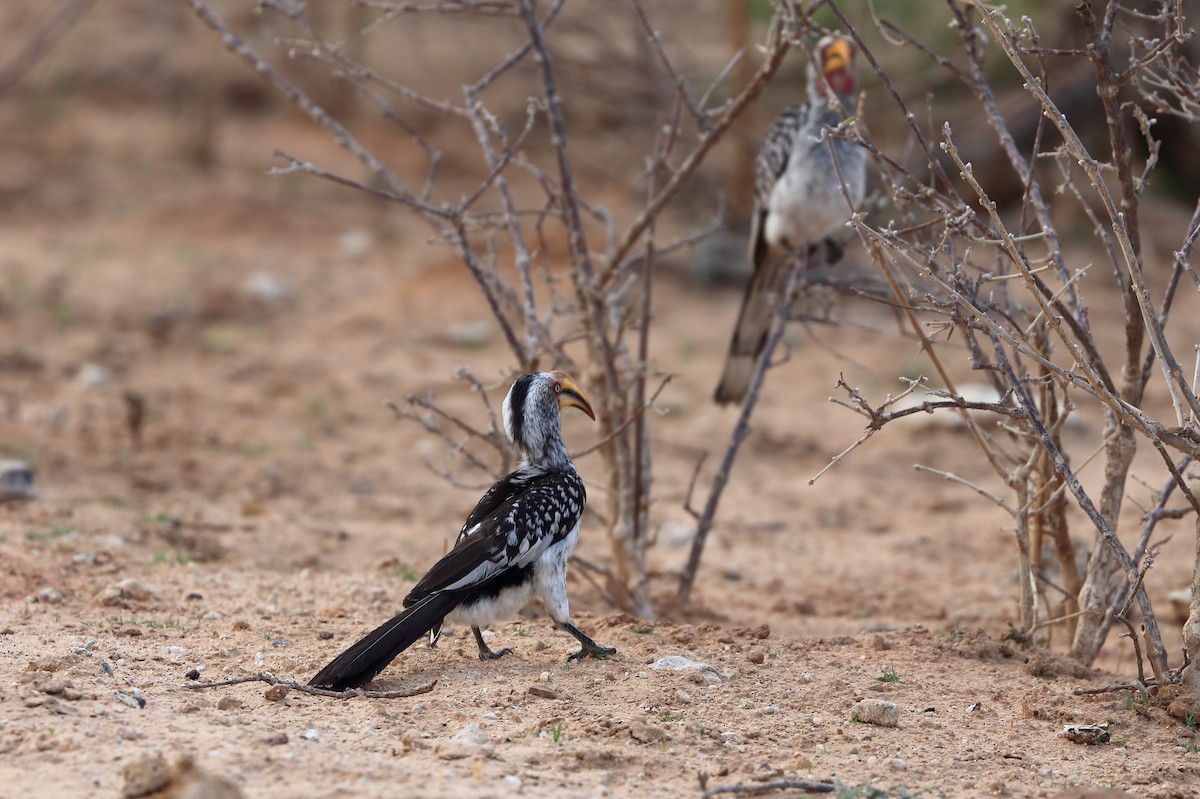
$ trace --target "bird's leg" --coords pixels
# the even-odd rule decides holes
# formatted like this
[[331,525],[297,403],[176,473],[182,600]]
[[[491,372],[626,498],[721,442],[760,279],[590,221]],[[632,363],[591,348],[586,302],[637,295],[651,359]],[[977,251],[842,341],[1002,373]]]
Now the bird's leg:
[[497,651],[493,651],[488,647],[483,638],[481,628],[473,626],[472,629],[479,651],[478,657],[482,661],[498,659],[512,652],[511,648],[504,648]]
[[579,651],[570,655],[567,660],[583,660],[590,656],[601,658],[615,654],[617,650],[612,647],[603,646],[598,644],[584,633],[568,621],[558,623],[560,627],[575,637],[583,645]]

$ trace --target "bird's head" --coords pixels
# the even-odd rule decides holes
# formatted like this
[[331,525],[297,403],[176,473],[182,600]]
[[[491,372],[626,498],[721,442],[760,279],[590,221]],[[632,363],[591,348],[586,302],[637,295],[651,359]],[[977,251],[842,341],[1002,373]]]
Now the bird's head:
[[849,110],[852,105],[852,98],[858,87],[858,73],[855,61],[856,47],[850,39],[836,35],[827,35],[819,40],[814,52],[816,64],[809,67],[809,84],[810,96],[827,97],[831,89]]
[[594,420],[595,414],[585,393],[567,374],[557,372],[536,372],[524,375],[516,380],[502,403],[502,416],[505,432],[514,445],[531,464],[549,466],[564,466],[570,462],[560,431],[560,410],[570,407],[578,408]]

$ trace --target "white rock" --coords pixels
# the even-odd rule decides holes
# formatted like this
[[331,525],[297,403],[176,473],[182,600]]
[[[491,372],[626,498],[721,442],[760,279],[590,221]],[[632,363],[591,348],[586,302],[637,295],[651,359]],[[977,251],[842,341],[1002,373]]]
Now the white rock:
[[320,739],[320,734],[318,730],[314,728],[308,728],[301,736],[303,739],[311,741],[316,741]]
[[1174,619],[1181,624],[1186,622],[1190,616],[1191,590],[1190,586],[1173,591],[1168,594],[1168,601],[1170,602]]
[[340,236],[337,241],[337,251],[340,256],[349,259],[358,259],[368,254],[374,247],[374,238],[370,231],[361,228],[347,231]]
[[85,387],[90,388],[97,388],[107,384],[111,379],[111,375],[108,369],[101,365],[89,362],[80,367],[76,375],[76,380]]
[[100,604],[110,606],[129,607],[148,602],[153,599],[156,591],[152,588],[133,578],[127,578],[106,587],[96,598]]
[[39,590],[35,597],[35,601],[46,604],[60,604],[63,600],[63,596],[61,592],[54,588],[47,586]]
[[891,702],[877,699],[862,699],[852,707],[850,716],[852,720],[884,727],[898,727],[899,711],[897,705]]
[[668,547],[679,548],[689,546],[694,539],[697,531],[696,524],[689,522],[677,521],[664,523],[660,528],[659,540],[664,542]]
[[290,284],[282,277],[274,273],[263,271],[252,273],[244,282],[242,288],[246,295],[266,305],[275,305],[287,301],[292,295]]
[[454,735],[451,739],[452,743],[478,745],[487,743],[491,737],[476,724],[470,723]]
[[489,343],[493,335],[492,323],[487,320],[468,320],[451,324],[447,329],[447,336],[450,342],[457,346],[472,349],[484,347]]
[[653,663],[649,668],[653,670],[684,671],[698,671],[710,682],[718,682],[723,681],[727,678],[709,664],[691,660],[682,656],[672,655],[661,658]]

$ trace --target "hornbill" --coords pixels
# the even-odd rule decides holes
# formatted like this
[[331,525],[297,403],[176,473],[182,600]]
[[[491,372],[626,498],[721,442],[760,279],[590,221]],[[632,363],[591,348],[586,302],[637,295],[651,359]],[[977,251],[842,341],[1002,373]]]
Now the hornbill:
[[[818,42],[815,54],[821,73],[810,62],[807,72],[808,102],[788,108],[772,125],[759,152],[756,167],[755,199],[751,222],[748,252],[754,273],[747,286],[725,367],[713,399],[720,405],[743,401],[774,320],[773,303],[788,299],[776,296],[785,286],[789,269],[800,268],[798,262],[817,252],[822,241],[843,226],[864,196],[866,177],[866,151],[851,142],[822,133],[827,128],[835,128],[853,111],[858,82],[854,44],[842,36],[825,36]],[[830,260],[840,257],[840,252],[834,252]]]
[[338,690],[361,687],[381,672],[393,659],[427,633],[434,643],[444,621],[468,624],[472,629],[481,660],[498,658],[512,651],[507,648],[494,652],[484,642],[480,627],[515,615],[535,593],[541,599],[553,621],[583,645],[570,659],[615,654],[615,649],[597,644],[571,622],[566,587],[567,562],[577,543],[586,496],[583,483],[575,469],[560,432],[560,409],[577,407],[594,420],[594,412],[584,392],[563,372],[534,372],[517,379],[501,404],[505,433],[523,458],[518,468],[491,487],[469,515],[452,550],[436,563],[403,600],[403,611],[342,652],[309,681],[310,685]]

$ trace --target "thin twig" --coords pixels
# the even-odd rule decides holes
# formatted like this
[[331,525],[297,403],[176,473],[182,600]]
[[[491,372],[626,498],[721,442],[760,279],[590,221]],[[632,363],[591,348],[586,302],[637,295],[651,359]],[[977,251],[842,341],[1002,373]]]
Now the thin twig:
[[283,680],[267,674],[260,673],[215,682],[187,683],[179,687],[190,690],[203,690],[211,688],[230,686],[252,682],[261,682],[316,696],[344,699],[356,698],[377,699],[404,698],[429,693],[439,682],[435,679],[423,684],[410,688],[386,691],[365,690],[360,688],[341,691],[328,690],[290,680]]
[[0,69],[0,97],[14,87],[26,73],[58,43],[90,9],[95,0],[66,0],[46,26],[30,37],[23,48]]
[[682,605],[688,603],[706,541],[713,524],[723,491],[729,480],[735,460],[741,445],[750,432],[750,419],[757,404],[766,373],[772,365],[772,359],[782,337],[788,321],[786,309],[791,307],[798,287],[802,281],[806,264],[798,263],[790,267],[782,295],[782,305],[776,309],[770,330],[761,352],[724,454],[712,482],[704,509],[697,523],[697,529],[677,591],[677,599]]
[[767,782],[725,786],[704,789],[702,795],[703,799],[723,794],[755,794],[781,790],[796,791],[801,791],[809,793],[833,793],[837,788],[835,783],[809,781],[799,780],[781,780]]

